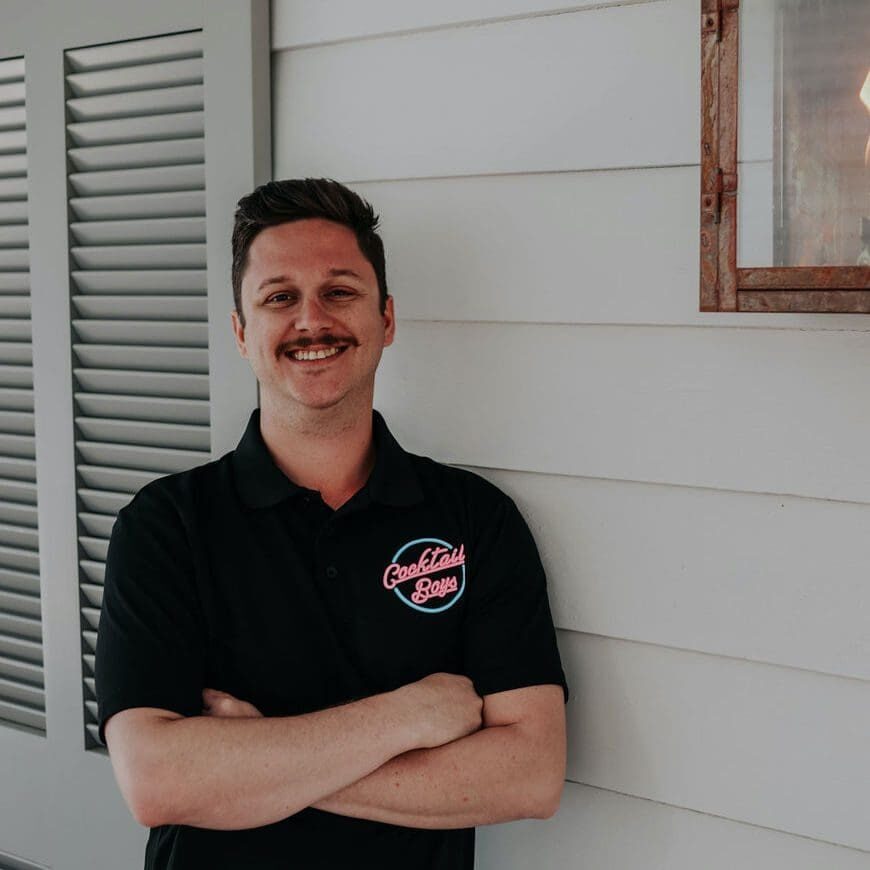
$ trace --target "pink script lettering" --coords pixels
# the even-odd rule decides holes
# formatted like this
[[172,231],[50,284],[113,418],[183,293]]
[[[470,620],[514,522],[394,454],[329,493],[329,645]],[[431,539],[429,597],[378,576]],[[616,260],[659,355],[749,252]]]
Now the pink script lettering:
[[410,596],[412,601],[416,604],[420,604],[424,603],[431,598],[443,598],[452,592],[457,591],[458,585],[456,576],[451,576],[434,580],[428,577],[421,578],[416,582],[415,590]]
[[396,562],[390,564],[386,569],[383,576],[383,585],[388,589],[392,589],[400,583],[410,579],[464,565],[465,561],[464,543],[458,549],[454,548],[451,552],[444,547],[438,546],[425,548],[416,562],[404,565]]

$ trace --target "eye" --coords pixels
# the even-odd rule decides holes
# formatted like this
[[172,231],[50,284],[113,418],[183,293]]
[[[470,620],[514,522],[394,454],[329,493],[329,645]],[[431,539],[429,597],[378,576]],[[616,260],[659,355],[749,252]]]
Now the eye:
[[289,297],[289,294],[285,292],[280,292],[275,294],[274,294],[265,301],[269,302],[273,301],[281,297]]
[[346,297],[355,295],[352,291],[347,290],[343,288],[335,288],[329,291],[329,295],[336,296],[340,295]]

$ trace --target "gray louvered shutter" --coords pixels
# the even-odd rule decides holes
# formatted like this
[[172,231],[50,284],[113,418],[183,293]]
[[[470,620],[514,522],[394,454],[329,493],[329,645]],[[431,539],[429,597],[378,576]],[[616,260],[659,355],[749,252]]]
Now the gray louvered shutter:
[[32,356],[30,312],[24,58],[0,60],[0,467],[0,656],[0,720],[44,735],[46,730],[39,568]]
[[66,51],[67,112],[76,462],[86,715],[89,748],[104,750],[97,737],[97,713],[94,689],[94,661],[108,539],[117,513],[148,480],[210,461],[204,164],[202,34],[196,31]]

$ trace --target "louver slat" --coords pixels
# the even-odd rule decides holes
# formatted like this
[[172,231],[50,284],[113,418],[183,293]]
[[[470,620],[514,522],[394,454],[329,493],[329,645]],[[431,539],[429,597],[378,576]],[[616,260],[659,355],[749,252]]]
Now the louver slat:
[[161,141],[96,146],[70,149],[68,153],[72,167],[81,172],[96,170],[118,169],[181,164],[189,164],[204,160],[203,138],[199,137],[184,139],[178,138]]
[[202,426],[209,426],[209,404],[205,400],[104,394],[75,393],[75,397],[80,410],[95,417],[104,417],[120,410],[125,420],[162,421],[180,424],[198,424]]
[[16,386],[28,389],[32,389],[33,377],[31,366],[11,365],[4,365],[0,364],[0,385],[5,386]]
[[20,725],[38,731],[45,732],[44,700],[39,707],[3,700],[0,694],[0,719]]
[[[90,417],[77,417],[75,421],[80,432],[86,437],[93,440],[109,441],[134,445],[169,446],[193,450],[208,451],[210,441],[208,427],[189,425],[147,422],[139,420],[118,420]],[[3,539],[3,527],[0,523],[0,543]]]
[[203,88],[198,84],[178,87],[145,90],[123,94],[115,94],[76,98],[67,101],[68,116],[75,121],[90,121],[155,114],[201,110],[203,105]]
[[132,343],[136,341],[143,341],[156,345],[182,345],[207,347],[207,324],[181,321],[169,322],[142,320],[137,321],[107,320],[74,320],[73,325],[78,337],[85,340],[103,343]]
[[[34,597],[38,597],[40,593],[39,575],[2,567],[0,571],[0,587],[7,591],[18,592]],[[32,514],[32,523],[36,524],[36,510],[25,505],[18,505],[21,511],[31,510]],[[5,502],[4,507],[15,507],[14,503]]]
[[202,136],[204,132],[204,112],[174,112],[166,114],[102,121],[89,121],[71,124],[67,128],[73,146],[94,146],[156,140]]
[[24,684],[42,687],[44,683],[41,655],[35,662],[22,657],[16,657],[6,654],[0,650],[0,673],[4,674],[3,678],[13,681],[19,681]]
[[45,733],[45,720],[37,511],[30,309],[26,131],[24,61],[20,59],[0,61],[0,724],[13,725]]
[[9,130],[0,142],[0,154],[12,153],[26,150],[26,130]]
[[[113,345],[82,344],[72,347],[78,359],[83,365],[93,369],[117,369],[122,368],[180,373],[208,374],[208,354],[206,348],[181,347],[165,348],[129,345],[125,346]],[[77,372],[85,376],[86,368]]]
[[0,522],[0,546],[14,547],[18,547],[31,550],[35,554],[38,549],[38,538],[37,529],[9,523],[4,523]]
[[191,31],[154,38],[148,38],[94,46],[69,50],[65,53],[67,68],[70,73],[98,70],[108,68],[121,69],[127,66],[145,63],[193,57],[202,58],[202,31]]
[[27,226],[23,224],[14,224],[12,225],[0,225],[0,247],[5,248],[14,248],[12,247],[24,248],[28,248],[28,235]]
[[72,325],[81,616],[85,689],[84,717],[89,748],[98,748],[93,670],[108,543],[118,511],[149,481],[209,461],[210,455],[203,116],[203,74],[201,32],[193,32],[66,51],[67,111]]
[[[111,515],[113,520],[118,511],[130,501],[132,496],[147,480],[131,485],[128,491],[119,490],[115,492],[106,489],[98,490],[82,487],[78,491],[83,509],[90,511],[98,511]],[[82,560],[81,565],[83,573],[90,580],[98,579],[101,584],[103,581],[103,566],[98,562],[99,571],[93,570],[93,566]],[[84,479],[84,471],[81,478]]]
[[146,194],[108,196],[70,199],[70,204],[74,217],[78,220],[121,220],[127,218],[144,218],[158,216],[204,216],[205,212],[204,192],[200,190],[161,192]]
[[[157,472],[145,469],[135,469],[106,466],[99,466],[86,464],[79,465],[79,476],[85,487],[99,488],[105,491],[122,492],[133,495],[143,486],[161,475]],[[93,502],[93,496],[91,502],[87,503],[88,508]]]
[[[205,219],[194,217],[169,217],[161,220],[151,219],[77,222],[70,225],[73,239],[77,245],[140,244],[194,242],[205,238]],[[0,227],[0,239],[3,239],[3,227]]]
[[197,291],[205,294],[206,286],[206,271],[192,269],[176,270],[152,269],[127,271],[117,270],[104,270],[97,272],[73,271],[72,278],[77,289],[85,293],[142,293],[157,292],[164,293]]
[[78,312],[85,317],[128,319],[148,319],[161,320],[161,315],[168,319],[176,320],[180,319],[207,322],[207,301],[205,296],[105,296],[74,296],[73,301]]
[[171,191],[176,190],[201,189],[204,184],[204,167],[202,163],[163,167],[86,172],[69,175],[69,181],[77,196],[93,196]]
[[32,347],[30,341],[10,341],[6,342],[0,341],[0,364],[25,365],[30,367],[32,363]]
[[0,678],[0,702],[13,702],[29,707],[35,712],[44,708],[44,690],[15,681]]
[[72,96],[93,95],[118,92],[126,92],[201,83],[203,77],[202,62],[200,58],[185,59],[160,63],[150,63],[85,73],[67,75],[67,81]]
[[0,296],[0,317],[5,318],[29,320],[31,311],[30,299],[28,295],[19,295],[5,294]]
[[23,80],[0,83],[0,106],[16,105],[20,105],[24,103],[25,95],[25,84]]
[[7,107],[0,107],[0,130],[4,131],[8,130],[15,131],[25,126],[25,110],[23,106],[17,106]]
[[16,224],[25,222],[27,219],[27,206],[26,202],[16,201],[10,202],[0,202],[0,224]]
[[12,58],[0,61],[0,82],[5,83],[15,81],[24,80],[25,71],[24,58]]
[[169,268],[196,268],[201,269],[205,267],[206,245],[180,244],[167,243],[159,245],[148,245],[76,247],[72,248],[72,254],[77,266],[86,269],[117,269],[121,268],[146,269],[156,263]]
[[[41,642],[19,637],[6,633],[0,628],[0,673],[6,679],[13,679],[13,667],[7,664],[6,659],[11,659],[13,664],[17,661],[23,664],[43,665],[42,647]],[[0,713],[0,719],[4,718]]]

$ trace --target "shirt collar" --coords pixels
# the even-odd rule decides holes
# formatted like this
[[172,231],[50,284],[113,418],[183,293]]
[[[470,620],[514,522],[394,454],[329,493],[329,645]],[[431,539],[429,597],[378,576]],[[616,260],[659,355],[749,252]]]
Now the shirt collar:
[[[245,431],[231,457],[236,486],[243,502],[248,508],[259,508],[273,505],[305,490],[288,478],[275,463],[262,437],[260,427],[260,407],[252,411]],[[372,412],[373,437],[375,445],[375,465],[365,486],[372,501],[399,506],[406,506],[422,501],[423,493],[409,455],[398,443],[388,428],[381,414],[374,408]]]

